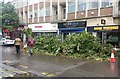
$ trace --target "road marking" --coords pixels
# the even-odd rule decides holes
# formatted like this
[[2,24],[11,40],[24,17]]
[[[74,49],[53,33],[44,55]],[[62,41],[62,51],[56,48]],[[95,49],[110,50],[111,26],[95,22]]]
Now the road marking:
[[40,74],[45,75],[49,74],[47,73],[49,72],[43,72]]
[[23,65],[19,65],[19,66],[25,68],[29,68],[27,66]]
[[48,74],[47,77],[52,77],[56,75],[53,74]]

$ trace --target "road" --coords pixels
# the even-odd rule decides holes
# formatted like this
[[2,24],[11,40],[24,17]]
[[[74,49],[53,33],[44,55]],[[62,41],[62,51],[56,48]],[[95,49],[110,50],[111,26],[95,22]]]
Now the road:
[[[14,74],[11,75],[12,74],[10,73],[14,73],[16,74],[14,71],[18,71],[17,74],[20,73],[24,74],[25,75],[27,73],[31,74],[35,74],[32,76],[49,77],[118,77],[118,65],[117,61],[114,63],[107,62],[93,61],[86,61],[78,59],[74,59],[62,57],[58,57],[42,55],[37,55],[29,56],[29,54],[24,54],[23,52],[20,56],[16,55],[15,48],[12,46],[0,46],[0,52],[2,52],[0,56],[3,56],[1,57],[0,57],[2,61],[1,63],[4,64],[0,67],[4,73],[5,72],[9,71],[10,75],[7,75],[8,76],[13,76]],[[13,69],[14,70],[12,71],[10,71],[9,69]],[[2,68],[4,66],[5,68]],[[13,67],[11,68],[9,68],[9,67]],[[29,75],[28,75],[26,76],[31,76]],[[19,76],[21,76],[20,74]]]

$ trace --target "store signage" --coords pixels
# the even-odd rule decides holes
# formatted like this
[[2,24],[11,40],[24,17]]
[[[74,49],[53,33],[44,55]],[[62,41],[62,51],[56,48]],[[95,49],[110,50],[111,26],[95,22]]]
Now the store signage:
[[42,26],[35,26],[35,28],[42,28]]
[[86,27],[87,21],[78,21],[74,22],[68,22],[58,23],[58,28],[69,28],[82,27]]
[[94,30],[96,31],[99,30],[97,31],[104,30],[118,30],[119,28],[119,26],[107,26],[103,27],[94,27]]
[[94,27],[94,30],[102,30],[102,27]]
[[107,27],[103,27],[103,30],[118,30],[119,27],[117,26],[111,26]]

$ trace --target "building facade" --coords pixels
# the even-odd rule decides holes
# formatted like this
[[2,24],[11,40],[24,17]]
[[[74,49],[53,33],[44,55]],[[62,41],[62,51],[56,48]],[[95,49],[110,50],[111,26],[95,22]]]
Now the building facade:
[[[120,46],[120,27],[119,23],[120,7],[119,3],[120,0],[31,0],[27,1],[19,0],[14,0],[12,3],[14,4],[16,8],[16,12],[19,14],[19,18],[21,23],[29,25],[32,24],[50,23],[52,24],[57,23],[58,25],[58,33],[60,33],[60,31],[63,35],[66,33],[74,32],[79,31],[80,33],[83,28],[85,32],[86,31],[91,32],[93,35],[98,37],[101,38],[101,39],[103,43],[109,42],[114,44],[118,46]],[[76,29],[78,30],[75,30]]]

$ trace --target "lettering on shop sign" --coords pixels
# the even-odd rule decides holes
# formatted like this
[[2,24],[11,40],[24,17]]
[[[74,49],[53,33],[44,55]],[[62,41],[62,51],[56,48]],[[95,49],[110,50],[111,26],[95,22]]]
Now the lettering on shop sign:
[[35,26],[35,28],[42,28],[42,26]]
[[107,27],[103,27],[104,30],[118,30],[119,27],[117,26],[111,26]]
[[94,27],[94,30],[102,30],[102,27]]

